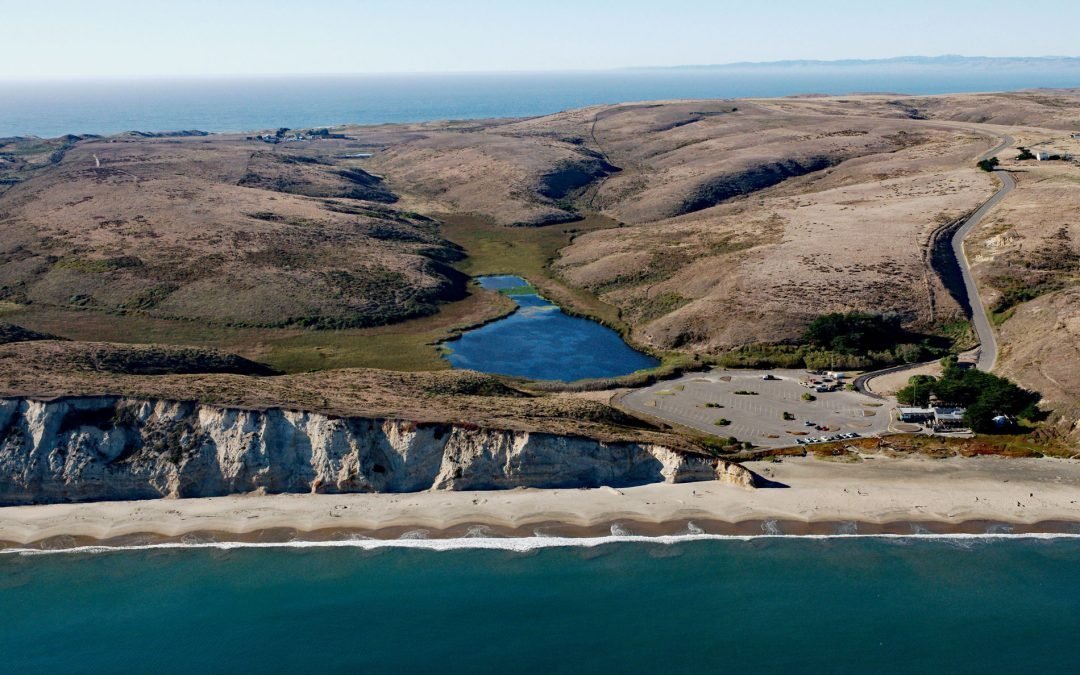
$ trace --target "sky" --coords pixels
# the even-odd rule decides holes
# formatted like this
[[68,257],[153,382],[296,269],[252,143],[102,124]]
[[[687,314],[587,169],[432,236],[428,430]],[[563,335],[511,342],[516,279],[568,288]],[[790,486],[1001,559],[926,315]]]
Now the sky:
[[308,0],[287,3],[261,0],[0,0],[0,80],[284,74],[589,70],[641,66],[669,66],[794,59],[884,58],[903,55],[1032,56],[1080,56],[1080,2],[1067,0],[907,0],[886,3],[875,0],[755,0],[739,2],[692,0]]

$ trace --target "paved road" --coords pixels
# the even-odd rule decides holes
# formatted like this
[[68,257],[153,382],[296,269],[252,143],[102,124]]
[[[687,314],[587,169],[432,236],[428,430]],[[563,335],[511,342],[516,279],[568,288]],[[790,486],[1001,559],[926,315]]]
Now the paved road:
[[[992,209],[1015,187],[1015,181],[1007,171],[999,170],[993,172],[1001,181],[1002,187],[985,203],[957,230],[952,240],[952,247],[961,270],[972,313],[972,322],[980,343],[977,364],[978,369],[989,372],[995,366],[998,350],[996,338],[986,310],[981,301],[963,246],[964,238],[982,219]],[[925,365],[919,363],[885,369],[865,374],[854,381],[856,388],[861,392],[871,396],[876,396],[865,388],[866,382],[876,376]],[[1000,143],[980,156],[978,160],[989,159],[1012,145],[1015,139],[1007,135],[1002,135]],[[944,126],[967,129],[985,133],[990,130],[963,123],[936,120],[926,122],[927,126]],[[767,102],[758,101],[753,104],[761,109],[776,113],[781,112],[769,106]]]
[[[989,371],[994,367],[998,352],[996,339],[990,319],[982,302],[963,246],[964,238],[1016,186],[1013,177],[1006,171],[994,171],[1001,183],[999,190],[972,214],[953,236],[952,247],[962,274],[972,314],[972,322],[980,343],[977,366],[980,370]],[[676,384],[686,385],[695,379],[699,380],[712,379],[690,375],[672,383],[663,383],[628,393],[620,401],[621,405],[638,413],[671,421],[712,433],[719,432],[699,409],[699,401],[688,407],[672,397],[677,393],[669,388]],[[786,434],[778,433],[776,438],[768,438],[767,432],[781,430],[773,427],[777,412],[764,406],[750,406],[744,411],[733,399],[727,402],[732,404],[731,412],[743,413],[749,419],[739,420],[733,415],[731,429],[725,428],[719,433],[744,432],[744,439],[752,438],[755,444],[772,445],[786,445],[792,442]],[[866,382],[877,376],[918,367],[926,363],[915,363],[896,366],[864,374],[853,382],[860,393],[879,399],[884,397],[867,391]],[[999,144],[979,157],[986,160],[1012,145],[1014,139],[1005,135]],[[880,425],[888,423],[885,418],[870,423],[862,431],[872,433],[881,431]],[[795,406],[796,400],[789,396],[783,404],[790,408]],[[757,377],[743,372],[737,379]],[[657,390],[666,389],[663,395],[657,396]],[[723,392],[713,391],[714,396]]]
[[[995,333],[987,311],[982,301],[964,249],[964,240],[968,233],[981,222],[987,213],[991,210],[1015,188],[1015,180],[1007,171],[999,170],[993,172],[1001,182],[1001,186],[995,194],[974,212],[962,226],[954,233],[951,243],[954,254],[961,270],[969,305],[972,313],[971,319],[979,342],[976,367],[980,370],[988,372],[992,370],[996,362],[998,351]],[[896,366],[863,374],[854,380],[855,387],[862,393],[878,398],[883,398],[866,389],[867,382],[876,377],[922,366],[926,363],[915,363]],[[979,160],[991,158],[1013,144],[1013,137],[1003,136],[1000,143],[979,157]]]
[[[964,249],[964,238],[985,216],[991,210],[1015,188],[1015,180],[1007,171],[1000,170],[993,172],[1001,181],[1001,188],[970,217],[957,231],[952,240],[952,247],[962,272],[965,287],[972,313],[972,322],[980,343],[977,369],[988,372],[992,370],[996,362],[998,351],[995,333],[987,311],[982,301]],[[1000,144],[983,155],[983,159],[991,157],[1013,144],[1011,137],[1005,136]]]

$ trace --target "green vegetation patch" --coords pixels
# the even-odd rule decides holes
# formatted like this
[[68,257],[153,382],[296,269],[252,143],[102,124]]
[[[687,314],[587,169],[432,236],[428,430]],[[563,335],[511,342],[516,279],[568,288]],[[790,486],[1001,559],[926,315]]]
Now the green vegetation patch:
[[1030,301],[1042,295],[1062,289],[1065,285],[1064,280],[1047,274],[1031,274],[1023,276],[1010,273],[996,276],[990,279],[990,284],[1002,294],[991,310],[995,314],[1002,314],[1022,303]]
[[1041,397],[1038,392],[1026,390],[1006,378],[971,368],[961,368],[955,358],[945,359],[943,375],[939,378],[927,375],[917,375],[910,378],[908,385],[897,392],[897,399],[901,404],[923,406],[928,405],[931,394],[946,405],[966,407],[965,420],[972,430],[981,433],[988,433],[1000,429],[993,421],[995,416],[1004,415],[1034,422],[1040,420],[1045,415],[1036,407]]
[[883,350],[896,346],[897,336],[905,333],[899,316],[854,312],[848,313],[831,313],[819,316],[810,323],[805,332],[804,339],[812,346],[844,354],[860,354],[876,350]]
[[524,286],[500,289],[498,290],[503,295],[512,297],[515,296],[540,295],[538,290],[535,286],[528,284]]
[[[959,344],[955,338],[943,335],[924,335],[904,330],[899,316],[858,312],[825,314],[814,319],[805,331],[803,345],[767,344],[745,345],[731,350],[717,357],[718,364],[730,368],[807,368],[815,370],[826,369],[866,369],[900,363],[915,363],[945,356]],[[957,337],[967,334],[955,329]]]
[[657,293],[654,297],[638,298],[633,300],[628,309],[629,313],[636,315],[642,322],[649,322],[666,315],[688,304],[691,300],[675,292],[669,292]]
[[993,276],[989,283],[1002,294],[992,309],[996,320],[1004,321],[1008,316],[997,317],[1018,305],[1049,293],[1061,290],[1074,281],[1074,275],[1080,271],[1080,253],[1074,248],[1069,231],[1066,227],[1061,227],[1041,246],[1029,252],[1021,258],[1018,254],[1007,261],[1009,271]]

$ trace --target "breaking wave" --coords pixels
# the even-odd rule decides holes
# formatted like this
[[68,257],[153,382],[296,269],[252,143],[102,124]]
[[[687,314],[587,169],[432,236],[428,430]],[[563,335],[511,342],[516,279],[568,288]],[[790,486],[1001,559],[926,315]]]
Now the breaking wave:
[[1080,539],[1080,533],[1036,533],[1014,534],[993,533],[905,534],[821,534],[791,535],[777,534],[733,535],[698,533],[650,536],[628,534],[592,537],[562,537],[554,536],[508,537],[468,536],[459,538],[437,539],[426,538],[426,531],[414,531],[395,539],[379,539],[351,536],[340,540],[320,541],[295,540],[286,542],[184,541],[111,546],[105,545],[88,545],[65,548],[15,548],[0,549],[0,554],[35,555],[105,553],[128,551],[185,549],[213,549],[350,548],[369,550],[389,548],[443,551],[478,549],[526,552],[550,548],[595,547],[623,543],[666,545],[706,541],[750,541],[768,539],[826,540],[831,539],[878,539],[902,542],[923,541],[944,541],[959,547],[965,547],[996,540],[1035,540]]

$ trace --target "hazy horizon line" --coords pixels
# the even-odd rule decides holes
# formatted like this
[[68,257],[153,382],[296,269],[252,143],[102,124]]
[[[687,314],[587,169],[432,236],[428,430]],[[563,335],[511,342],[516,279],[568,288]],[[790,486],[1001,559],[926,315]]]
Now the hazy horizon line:
[[115,81],[265,79],[306,77],[319,78],[342,77],[464,76],[474,75],[573,74],[618,73],[645,70],[694,70],[776,66],[787,67],[808,65],[837,67],[912,62],[939,63],[971,61],[987,62],[1020,61],[1074,61],[1080,67],[1080,56],[1054,55],[1024,56],[990,56],[946,54],[932,56],[908,54],[894,57],[827,59],[785,59],[770,61],[742,61],[706,64],[652,65],[633,65],[603,68],[561,69],[460,70],[454,71],[348,71],[252,73],[187,73],[87,75],[32,77],[0,77],[0,84]]

